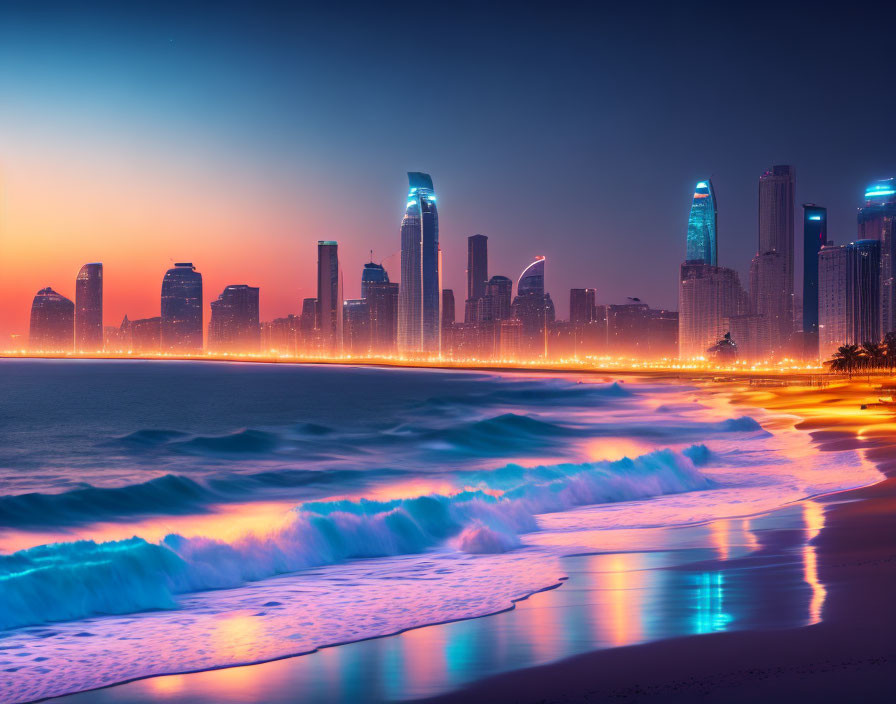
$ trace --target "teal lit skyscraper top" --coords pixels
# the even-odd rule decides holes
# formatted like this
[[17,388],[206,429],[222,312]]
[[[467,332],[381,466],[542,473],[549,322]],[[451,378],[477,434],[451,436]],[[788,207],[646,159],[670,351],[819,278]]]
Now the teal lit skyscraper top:
[[712,266],[717,266],[717,211],[715,197],[711,181],[706,179],[697,184],[694,194],[688,222],[686,260],[694,262],[701,261]]

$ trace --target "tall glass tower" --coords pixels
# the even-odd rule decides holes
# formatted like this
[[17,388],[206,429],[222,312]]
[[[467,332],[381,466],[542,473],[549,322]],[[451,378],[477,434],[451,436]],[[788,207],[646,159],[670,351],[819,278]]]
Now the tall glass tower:
[[408,172],[409,190],[405,214],[401,226],[401,280],[399,296],[398,339],[399,351],[404,354],[441,354],[441,300],[440,257],[438,235],[438,213],[432,179],[428,174],[417,172]]
[[202,276],[191,263],[175,263],[174,268],[167,270],[163,280],[161,294],[161,352],[200,353],[203,347]]
[[90,263],[84,265],[79,271],[76,281],[75,316],[75,344],[77,352],[95,352],[103,350],[103,265],[99,263]]
[[880,299],[880,327],[883,334],[896,331],[896,233],[893,228],[896,224],[896,179],[891,178],[872,183],[866,188],[864,206],[858,212],[858,236],[860,240],[871,239],[880,241],[881,294]]
[[343,352],[343,301],[342,280],[338,256],[338,245],[336,241],[323,241],[318,241],[318,271],[317,324],[321,340],[322,350],[325,354],[338,355]]
[[711,266],[717,266],[717,209],[715,196],[711,180],[699,181],[694,192],[688,223],[686,260],[690,262],[702,262]]

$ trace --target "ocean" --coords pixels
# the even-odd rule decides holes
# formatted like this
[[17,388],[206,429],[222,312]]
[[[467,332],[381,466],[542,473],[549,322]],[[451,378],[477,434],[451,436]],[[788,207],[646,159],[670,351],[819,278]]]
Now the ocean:
[[[425,626],[503,612],[527,596],[565,584],[573,555],[607,556],[643,548],[643,535],[731,519],[731,524],[821,494],[875,482],[880,474],[856,452],[821,453],[785,419],[731,405],[724,395],[672,380],[580,374],[498,373],[313,365],[157,361],[1,360],[0,370],[0,701],[22,702],[100,687],[143,677],[267,661]],[[660,634],[738,627],[737,619],[704,614]],[[735,540],[737,550],[749,551],[752,538]],[[820,618],[810,608],[798,618]]]

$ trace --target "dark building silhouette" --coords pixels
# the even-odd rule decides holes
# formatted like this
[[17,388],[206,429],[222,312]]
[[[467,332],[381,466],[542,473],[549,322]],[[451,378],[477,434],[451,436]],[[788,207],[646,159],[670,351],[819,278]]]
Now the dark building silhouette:
[[89,263],[81,267],[76,279],[75,314],[75,347],[78,352],[93,352],[100,351],[104,348],[103,329],[103,265],[99,263]]
[[455,301],[453,289],[442,289],[441,309],[442,317],[441,326],[442,348],[443,352],[450,353],[453,348],[453,333],[456,320]]
[[306,354],[317,354],[320,348],[319,339],[319,332],[317,326],[318,309],[317,302],[317,298],[303,298],[302,310],[299,323],[299,338],[298,342],[300,351]]
[[209,350],[218,353],[258,353],[260,345],[259,304],[259,288],[246,285],[231,285],[226,287],[216,300],[211,302],[211,316],[209,324],[208,344]]
[[161,330],[161,317],[151,317],[153,318],[139,319],[129,322],[127,334],[128,344],[128,349],[137,354],[158,354],[160,350]]
[[441,296],[438,212],[432,179],[428,174],[417,172],[408,172],[409,189],[405,214],[401,226],[401,278],[399,298],[398,343],[400,352],[405,355],[440,354],[441,315],[440,310]]
[[487,236],[476,234],[468,238],[467,279],[467,293],[465,301],[464,323],[478,322],[481,318],[481,302],[485,294],[485,289],[488,278]]
[[351,299],[346,301],[343,308],[344,326],[344,351],[354,356],[367,356],[370,352],[371,334],[371,317],[368,303],[366,299]]
[[367,300],[371,324],[371,351],[377,355],[392,355],[396,353],[398,316],[399,284],[395,283],[372,283],[368,288]]
[[388,283],[389,279],[388,274],[382,264],[378,264],[373,262],[369,262],[364,265],[362,273],[361,284],[361,298],[366,299],[369,285],[373,283]]
[[803,283],[802,306],[802,329],[804,333],[806,347],[814,353],[818,347],[818,324],[819,320],[818,283],[819,270],[818,253],[827,241],[827,213],[826,208],[811,204],[803,204]]
[[338,355],[342,353],[343,331],[343,307],[342,284],[338,256],[338,244],[334,241],[318,241],[318,265],[317,328],[319,332],[322,352],[329,355]]
[[43,352],[72,352],[74,345],[74,332],[75,306],[72,301],[47,287],[39,291],[33,299],[30,318],[29,347],[32,351]]
[[176,263],[174,268],[168,270],[163,279],[161,295],[161,351],[189,354],[202,352],[203,346],[202,277],[196,270],[192,263]]
[[497,275],[491,277],[486,285],[485,290],[482,319],[490,321],[501,321],[510,319],[512,314],[511,310],[512,302],[512,280],[504,276]]

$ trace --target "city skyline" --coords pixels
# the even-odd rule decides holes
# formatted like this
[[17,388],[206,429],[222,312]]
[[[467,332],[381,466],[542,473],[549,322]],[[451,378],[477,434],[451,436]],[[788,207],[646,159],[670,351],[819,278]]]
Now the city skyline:
[[[195,8],[155,16],[108,14],[101,28],[40,15],[26,8],[5,8],[0,30],[0,59],[11,69],[0,76],[0,88],[12,98],[0,116],[0,336],[27,332],[28,300],[47,284],[72,298],[70,280],[84,262],[104,261],[107,323],[159,315],[153,294],[159,271],[184,258],[197,262],[215,293],[237,280],[262,287],[262,319],[295,313],[302,298],[315,296],[313,245],[319,238],[339,238],[346,272],[359,269],[370,251],[398,278],[394,224],[402,209],[393,197],[407,170],[422,169],[436,175],[442,209],[443,288],[465,291],[465,237],[479,232],[492,238],[490,269],[511,276],[538,253],[549,257],[548,287],[558,292],[563,271],[564,286],[594,288],[608,302],[637,296],[657,307],[676,307],[676,277],[661,266],[681,256],[680,230],[694,182],[710,176],[719,197],[719,265],[736,268],[744,281],[755,244],[756,175],[773,163],[794,163],[800,172],[795,202],[818,202],[829,209],[829,235],[840,243],[852,238],[862,184],[890,175],[894,155],[868,136],[886,133],[887,91],[847,132],[832,129],[836,115],[853,115],[867,85],[883,84],[887,62],[875,60],[883,45],[858,14],[837,18],[784,11],[773,28],[737,14],[695,20],[714,59],[703,78],[719,87],[718,101],[686,100],[694,55],[666,51],[688,14],[659,9],[643,30],[653,53],[673,57],[661,67],[611,35],[600,42],[574,26],[572,10],[558,9],[549,23],[529,9],[508,18],[495,10],[441,12],[438,38],[413,41],[433,76],[422,101],[405,95],[405,53],[394,50],[417,20],[384,10],[359,10],[375,31],[361,33],[330,15],[268,14],[247,24],[238,9],[221,10],[221,21],[207,34]],[[843,49],[862,46],[862,71],[827,52],[799,50],[827,41]],[[473,59],[454,65],[452,34],[463,28],[480,69],[471,74]],[[559,54],[525,43],[536,23],[553,38],[565,37]],[[783,36],[795,47],[781,58],[753,50]],[[408,140],[405,127],[414,120],[430,126],[426,141]],[[647,273],[634,291],[630,274],[644,259],[651,252]],[[657,130],[651,105],[661,99],[671,106]],[[214,52],[221,46],[241,47],[231,59]],[[555,295],[559,317],[567,316],[566,296]],[[357,299],[359,285],[352,276],[344,295]],[[766,108],[772,95],[781,119],[769,119]],[[820,94],[831,122],[816,119]],[[288,44],[281,31],[310,39]],[[278,28],[264,45],[258,35],[273,26]],[[498,16],[503,30],[499,37],[488,31]],[[305,66],[330,68],[326,80]],[[787,70],[780,76],[768,70],[783,61]],[[384,56],[368,69],[364,56]],[[612,65],[618,76],[594,70]],[[281,90],[288,77],[296,89]],[[335,48],[352,45],[345,57]],[[685,138],[699,128],[700,140]]]

